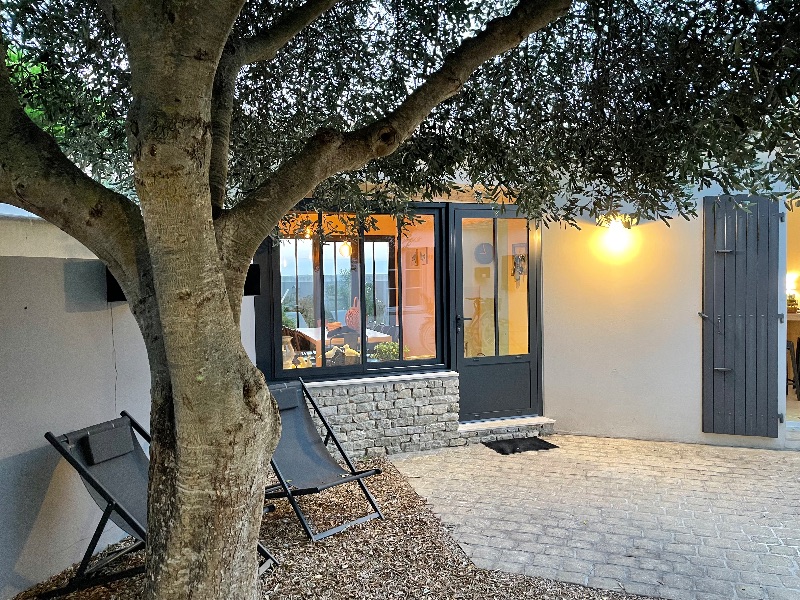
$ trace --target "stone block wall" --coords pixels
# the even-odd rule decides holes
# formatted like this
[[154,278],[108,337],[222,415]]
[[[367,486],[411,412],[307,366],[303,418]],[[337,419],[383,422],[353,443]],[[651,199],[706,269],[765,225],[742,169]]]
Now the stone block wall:
[[354,458],[433,449],[465,444],[458,431],[459,393],[458,373],[448,371],[435,373],[307,383],[308,388],[345,449]]
[[307,383],[309,390],[348,454],[354,458],[380,456],[405,452],[414,452],[495,440],[552,433],[552,420],[540,418],[487,423],[472,423],[459,426],[459,381],[457,372],[445,371],[429,373]]

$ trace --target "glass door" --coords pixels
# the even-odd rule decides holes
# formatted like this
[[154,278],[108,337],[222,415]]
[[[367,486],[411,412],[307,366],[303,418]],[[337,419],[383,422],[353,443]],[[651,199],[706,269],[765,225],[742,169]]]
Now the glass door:
[[455,317],[454,358],[460,376],[461,420],[471,420],[537,413],[538,397],[534,397],[538,353],[532,351],[531,309],[532,305],[531,250],[532,235],[527,219],[499,216],[490,210],[455,209]]

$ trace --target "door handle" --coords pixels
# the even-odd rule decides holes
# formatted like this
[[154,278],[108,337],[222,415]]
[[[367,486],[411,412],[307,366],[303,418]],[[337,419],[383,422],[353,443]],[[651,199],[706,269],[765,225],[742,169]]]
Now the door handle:
[[473,319],[469,317],[464,317],[460,315],[456,315],[456,334],[461,333],[462,323],[465,321],[470,321]]

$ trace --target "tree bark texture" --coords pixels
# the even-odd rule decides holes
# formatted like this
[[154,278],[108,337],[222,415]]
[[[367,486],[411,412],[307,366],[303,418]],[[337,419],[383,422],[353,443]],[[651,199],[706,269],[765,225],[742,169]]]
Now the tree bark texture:
[[[154,362],[152,471],[150,480],[147,596],[151,598],[230,598],[251,600],[257,592],[257,545],[267,461],[278,439],[279,419],[263,378],[248,359],[241,344],[238,314],[231,305],[240,302],[241,293],[229,297],[212,219],[209,179],[211,89],[216,65],[215,51],[171,52],[171,59],[133,83],[135,102],[129,118],[129,138],[133,153],[135,179],[150,256],[164,358]],[[238,256],[238,263],[249,263],[249,257]]]

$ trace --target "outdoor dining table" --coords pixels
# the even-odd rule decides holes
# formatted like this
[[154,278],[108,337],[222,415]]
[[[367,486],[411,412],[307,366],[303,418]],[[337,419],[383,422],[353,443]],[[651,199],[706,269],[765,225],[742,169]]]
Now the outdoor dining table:
[[[316,346],[316,360],[317,366],[322,366],[322,355],[324,343],[328,341],[328,332],[320,327],[295,328],[295,331]],[[366,331],[368,343],[379,343],[392,341],[391,335],[367,328]],[[330,339],[336,339],[340,335],[333,335]],[[359,336],[359,343],[361,341]]]

